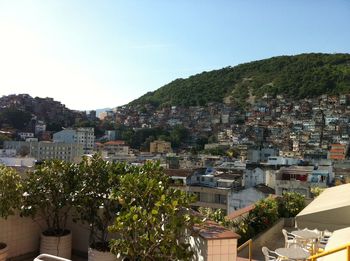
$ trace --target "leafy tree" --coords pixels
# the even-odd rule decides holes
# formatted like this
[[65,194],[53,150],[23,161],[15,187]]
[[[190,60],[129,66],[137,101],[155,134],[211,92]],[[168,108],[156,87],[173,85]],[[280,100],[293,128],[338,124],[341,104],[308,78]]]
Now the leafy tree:
[[22,214],[26,216],[37,217],[41,218],[46,221],[47,230],[44,231],[45,235],[58,236],[64,235],[67,231],[66,227],[68,214],[75,199],[78,180],[77,169],[75,164],[69,163],[62,161],[45,161],[42,165],[38,165],[34,171],[28,172],[28,176],[24,181],[24,185],[25,197],[23,201]]
[[11,126],[16,129],[22,130],[26,129],[25,128],[29,123],[31,119],[31,113],[21,110],[14,108],[5,108],[0,114],[0,122],[9,124]]
[[214,210],[210,208],[200,207],[199,207],[198,211],[204,216],[209,219],[218,223],[223,224],[225,221],[225,215],[222,209],[218,209]]
[[180,145],[188,135],[188,131],[185,127],[181,125],[176,125],[170,132],[170,136],[169,140],[174,148],[178,148]]
[[125,174],[120,176],[120,183],[117,189],[114,189],[111,198],[118,200],[121,205],[121,209],[117,214],[114,223],[110,228],[111,232],[115,233],[119,236],[111,241],[111,252],[117,255],[127,256],[131,260],[190,260],[193,254],[187,239],[188,234],[191,230],[196,220],[189,212],[189,204],[194,201],[193,197],[180,190],[177,190],[170,187],[169,179],[164,173],[161,167],[157,164],[148,162],[143,167],[130,167]]
[[7,136],[3,134],[0,134],[0,148],[1,146],[2,148],[4,141],[9,141],[12,139]]
[[313,187],[312,189],[311,187],[311,192],[314,198],[315,197],[316,197],[320,195],[325,189],[326,188],[317,187]]
[[282,217],[287,217],[285,218],[294,217],[306,206],[305,200],[305,196],[299,193],[293,192],[284,192],[281,198],[278,198],[279,215]]
[[19,175],[15,169],[7,167],[3,165],[0,165],[0,217],[6,218],[10,215],[14,214],[14,211],[20,207],[21,200],[22,196],[22,188],[21,179]]
[[108,240],[108,227],[111,223],[115,214],[117,206],[117,202],[109,197],[112,189],[117,187],[118,180],[116,178],[112,179],[112,172],[116,173],[123,172],[125,164],[119,163],[111,163],[103,160],[100,154],[95,154],[91,159],[84,157],[82,161],[78,166],[78,171],[77,173],[79,181],[77,188],[78,192],[74,204],[77,214],[73,221],[81,220],[84,224],[86,222],[89,226],[90,233],[89,238],[89,243],[91,247],[104,251],[109,251]]

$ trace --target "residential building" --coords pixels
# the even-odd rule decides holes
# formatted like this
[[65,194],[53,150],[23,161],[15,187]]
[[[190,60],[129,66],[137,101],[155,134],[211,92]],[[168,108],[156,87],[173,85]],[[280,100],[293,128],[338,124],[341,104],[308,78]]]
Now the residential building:
[[37,121],[35,125],[35,135],[38,135],[46,131],[46,124],[42,121]]
[[331,149],[330,149],[328,154],[328,158],[332,160],[345,160],[348,149],[348,145],[346,144],[331,144]]
[[309,198],[311,197],[311,184],[307,181],[310,180],[309,175],[311,175],[314,169],[314,166],[290,166],[288,167],[283,167],[278,171],[277,171],[275,176],[276,180],[276,185],[275,189],[276,191],[276,195],[281,195],[285,192],[297,192]]
[[156,140],[150,143],[150,153],[159,153],[163,154],[164,153],[168,153],[172,151],[171,148],[171,143],[169,142],[164,141],[160,140]]
[[37,141],[33,142],[13,141],[4,141],[4,149],[13,149],[17,151],[17,154],[25,154],[38,160],[48,160],[55,159],[62,160],[70,162],[79,162],[83,154],[83,148],[81,144],[71,143],[55,142]]
[[83,150],[85,154],[92,153],[93,151],[95,140],[94,132],[94,128],[90,127],[84,127],[86,128],[69,129],[65,129],[59,132],[53,134],[53,142],[74,143],[80,144],[83,146]]
[[255,186],[243,189],[240,190],[234,193],[231,193],[229,203],[229,213],[239,209],[244,208],[255,203],[259,200],[263,199],[271,195],[275,194],[275,190],[263,184],[259,184]]
[[30,132],[20,132],[19,131],[18,136],[21,140],[26,140],[28,138],[34,138],[34,133]]

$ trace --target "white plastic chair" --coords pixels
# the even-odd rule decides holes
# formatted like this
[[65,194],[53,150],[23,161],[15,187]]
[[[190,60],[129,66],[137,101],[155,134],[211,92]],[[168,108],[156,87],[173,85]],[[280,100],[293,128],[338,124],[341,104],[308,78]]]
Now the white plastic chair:
[[279,261],[281,260],[277,253],[276,252],[271,250],[264,246],[263,248],[262,246],[262,251],[264,255],[265,259],[265,261]]
[[295,236],[288,232],[286,231],[288,230],[282,229],[282,232],[284,236],[285,240],[285,247],[287,248],[291,245],[289,244],[296,243],[296,239]]

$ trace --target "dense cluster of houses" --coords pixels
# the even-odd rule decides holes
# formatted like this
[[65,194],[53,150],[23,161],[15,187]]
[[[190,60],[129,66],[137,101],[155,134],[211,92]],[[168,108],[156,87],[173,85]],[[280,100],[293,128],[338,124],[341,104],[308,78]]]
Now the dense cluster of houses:
[[[349,125],[350,113],[349,96],[322,96],[318,98],[289,101],[281,96],[273,98],[266,95],[243,111],[235,108],[231,105],[211,103],[206,107],[196,106],[185,108],[175,106],[157,109],[150,105],[138,106],[123,106],[100,115],[101,120],[112,121],[133,128],[166,127],[170,128],[180,124],[188,129],[193,142],[202,135],[215,136],[216,141],[205,145],[209,149],[220,147],[233,149],[236,153],[232,157],[203,154],[193,155],[185,148],[191,144],[184,145],[183,149],[173,153],[170,142],[156,140],[151,142],[149,152],[141,152],[136,149],[131,149],[125,141],[117,140],[115,130],[106,131],[104,138],[107,142],[96,142],[93,128],[69,128],[53,134],[53,141],[37,141],[35,133],[19,133],[19,138],[23,141],[6,141],[0,153],[0,162],[9,165],[34,165],[36,160],[59,159],[77,162],[84,155],[100,152],[107,161],[126,161],[132,164],[141,164],[147,160],[156,160],[161,162],[172,181],[174,186],[198,195],[198,201],[193,206],[219,208],[229,213],[245,207],[270,194],[282,195],[285,191],[299,192],[308,198],[312,197],[312,187],[325,187],[350,181],[350,163],[347,159],[350,129]],[[43,122],[38,122],[38,131],[45,132],[45,127]]]
[[239,110],[230,104],[220,103],[212,103],[205,107],[199,106],[194,106],[186,108],[174,106],[156,109],[152,105],[136,106],[122,106],[108,112],[101,118],[105,120],[111,120],[124,125],[135,128],[166,127],[170,128],[176,125],[182,125],[191,132],[190,142],[195,142],[198,137],[205,136],[214,136],[217,140],[217,144],[231,145],[237,148],[243,145],[277,148],[284,156],[294,156],[312,159],[326,159],[333,145],[338,147],[333,149],[333,157],[339,159],[344,159],[347,153],[350,128],[348,127],[350,112],[349,95],[332,96],[324,95],[320,97],[311,99],[289,100],[279,95],[275,98],[265,95],[264,97],[250,105],[244,110]]

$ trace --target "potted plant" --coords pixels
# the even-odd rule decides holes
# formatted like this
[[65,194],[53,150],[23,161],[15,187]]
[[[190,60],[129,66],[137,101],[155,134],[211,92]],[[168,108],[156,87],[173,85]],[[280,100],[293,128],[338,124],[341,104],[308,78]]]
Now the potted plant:
[[278,198],[278,202],[279,214],[281,217],[285,218],[285,225],[291,227],[295,226],[295,217],[306,205],[305,200],[305,196],[296,192],[284,192],[282,196],[283,197]]
[[112,226],[109,227],[110,232],[115,233],[116,237],[111,240],[111,252],[118,256],[122,256],[127,258],[127,260],[188,260],[193,259],[193,250],[189,242],[188,233],[193,230],[193,226],[199,221],[198,218],[191,214],[190,205],[194,201],[195,197],[183,191],[175,189],[171,187],[170,180],[158,163],[147,162],[143,166],[127,167],[122,175],[118,175],[119,184],[117,188],[112,191],[111,197],[117,200],[121,205],[120,209],[117,213]]
[[76,173],[77,169],[75,164],[69,163],[62,161],[47,161],[42,164],[37,166],[35,170],[28,173],[28,177],[24,181],[24,196],[22,210],[22,215],[31,216],[35,220],[39,219],[45,221],[45,228],[42,232],[40,246],[40,253],[50,254],[69,259],[71,258],[71,245],[72,237],[71,233],[67,228],[67,219],[75,197],[78,180]]
[[89,228],[89,239],[88,260],[92,261],[96,260],[101,261],[110,261],[115,260],[115,256],[110,251],[108,237],[108,226],[112,223],[117,207],[117,202],[110,199],[110,195],[112,187],[116,187],[116,179],[112,177],[111,173],[121,171],[125,165],[121,163],[112,163],[104,161],[100,154],[96,154],[91,158],[84,158],[80,164],[78,174],[80,182],[75,206],[77,215],[74,221],[80,221],[84,224],[88,224]]
[[[0,166],[0,217],[6,219],[10,215],[14,214],[15,210],[20,206],[22,191],[21,179],[18,173],[14,169],[1,165]],[[5,261],[7,257],[8,253],[8,247],[6,243],[0,242],[0,261]]]

